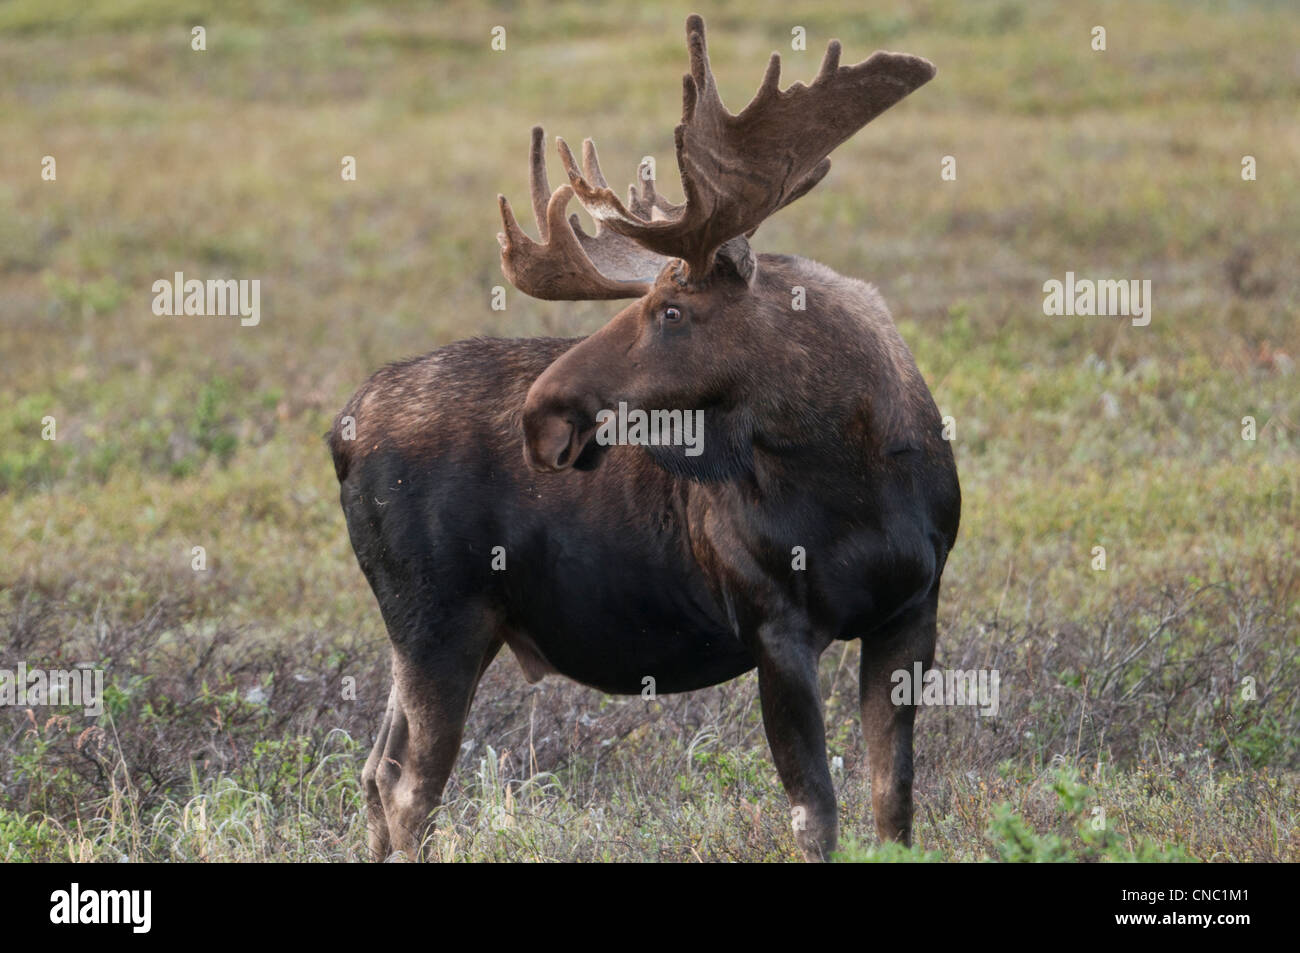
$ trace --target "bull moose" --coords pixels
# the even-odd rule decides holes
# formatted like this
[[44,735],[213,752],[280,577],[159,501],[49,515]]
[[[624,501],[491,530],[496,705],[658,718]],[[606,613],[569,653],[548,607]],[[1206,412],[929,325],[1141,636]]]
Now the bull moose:
[[[764,727],[777,770],[791,802],[797,844],[809,860],[826,859],[837,843],[838,811],[827,759],[817,675],[820,654],[834,641],[861,639],[860,698],[878,836],[911,842],[914,707],[890,702],[891,672],[933,663],[940,578],[958,530],[960,494],[954,459],[930,393],[875,287],[798,256],[754,253],[748,241],[765,218],[804,195],[828,173],[830,151],[936,73],[931,62],[885,51],[845,68],[833,40],[812,84],[779,89],[780,58],[774,52],[756,96],[738,115],[724,108],[711,73],[700,16],[686,23],[689,63],[675,143],[685,202],[667,201],[644,163],[625,204],[608,188],[591,141],[584,142],[581,168],[562,139],[557,144],[569,183],[549,190],[540,127],[532,131],[530,184],[540,242],[525,234],[502,196],[501,269],[519,291],[546,300],[637,299],[585,339],[464,340],[377,371],[351,398],[328,435],[351,543],[380,607],[391,640],[393,682],[382,726],[363,771],[371,856],[419,855],[460,748],[465,719],[480,678],[503,644],[509,646],[530,682],[555,672],[608,693],[678,692],[714,685],[756,668]],[[617,406],[645,412],[674,408],[701,414],[704,440],[693,453],[670,441],[633,444],[594,439],[602,412]],[[565,212],[574,195],[597,223],[591,234]]]

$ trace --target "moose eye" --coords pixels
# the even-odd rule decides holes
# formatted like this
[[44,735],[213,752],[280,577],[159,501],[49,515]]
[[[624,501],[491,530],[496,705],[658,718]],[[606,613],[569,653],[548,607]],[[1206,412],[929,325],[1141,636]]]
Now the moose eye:
[[682,320],[682,314],[680,310],[674,307],[668,307],[663,310],[662,317],[665,323],[672,325],[679,324]]

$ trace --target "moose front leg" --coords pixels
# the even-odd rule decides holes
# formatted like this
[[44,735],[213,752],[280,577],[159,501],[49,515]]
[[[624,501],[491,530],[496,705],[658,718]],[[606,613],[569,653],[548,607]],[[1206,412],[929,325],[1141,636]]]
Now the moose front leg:
[[836,846],[838,832],[838,810],[827,761],[824,724],[817,678],[819,653],[806,633],[793,633],[783,625],[780,632],[765,626],[760,630],[758,675],[761,705],[765,731],[777,770],[790,800],[796,841],[808,861],[827,861]]
[[901,671],[910,679],[917,661],[927,670],[933,662],[936,640],[936,614],[938,586],[925,603],[896,621],[885,631],[865,637],[862,641],[860,674],[860,697],[862,725],[870,762],[873,811],[877,833],[881,840],[894,840],[911,846],[913,810],[913,731],[916,709],[914,705],[895,704],[893,699],[894,673]]

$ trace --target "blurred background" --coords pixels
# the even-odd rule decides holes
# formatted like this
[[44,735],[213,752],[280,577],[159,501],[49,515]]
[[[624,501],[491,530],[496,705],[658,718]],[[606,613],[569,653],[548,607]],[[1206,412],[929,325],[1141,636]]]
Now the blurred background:
[[[939,76],[838,149],[825,182],[759,230],[757,250],[802,254],[879,285],[944,414],[953,416],[964,499],[962,532],[945,577],[938,665],[1002,671],[1002,715],[978,721],[969,709],[924,711],[918,735],[918,857],[1297,859],[1298,565],[1300,289],[1300,15],[1288,0],[1029,3],[1018,0],[680,4],[244,2],[12,0],[0,5],[0,608],[0,667],[94,663],[107,671],[108,715],[0,710],[0,859],[357,859],[364,850],[356,779],[387,695],[386,634],[349,547],[323,433],[353,390],[378,366],[468,336],[585,335],[619,305],[535,302],[510,288],[499,271],[497,192],[526,216],[528,128],[596,142],[610,183],[628,182],[643,154],[658,158],[660,188],[680,200],[672,153],[689,12],[704,14],[722,99],[737,112],[758,87],[769,51],[782,52],[784,85],[813,78],[828,39],[841,39],[847,64],[883,47],[931,58]],[[552,681],[529,687],[504,653],[481,688],[437,846],[447,859],[794,859],[786,805],[760,729],[753,679],[648,705]],[[895,859],[873,844],[864,754],[856,722],[856,646],[833,647],[823,661],[823,688],[848,858]],[[1152,280],[1152,321],[1043,315],[1043,282],[1076,276]],[[188,277],[261,280],[261,319],[154,315],[152,283],[180,271]],[[1100,805],[1112,822],[1098,837],[1078,821]],[[956,158],[956,181],[940,180],[942,157]],[[490,308],[495,285],[507,285],[505,311]],[[343,156],[356,157],[356,181],[341,178]]]

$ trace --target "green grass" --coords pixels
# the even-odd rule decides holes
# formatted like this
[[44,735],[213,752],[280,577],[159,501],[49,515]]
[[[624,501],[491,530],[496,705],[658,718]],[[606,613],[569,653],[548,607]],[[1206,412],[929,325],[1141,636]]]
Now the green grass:
[[[597,141],[611,180],[654,153],[669,193],[687,7],[674,5],[329,3],[90,3],[15,0],[0,7],[0,523],[0,665],[97,661],[117,694],[97,728],[78,713],[0,711],[0,859],[359,859],[364,845],[357,776],[386,698],[386,635],[346,539],[323,433],[352,390],[377,366],[471,334],[586,334],[614,312],[608,303],[539,303],[509,289],[504,313],[489,307],[498,271],[496,193],[525,208],[527,128]],[[799,252],[880,286],[944,413],[955,417],[964,502],[962,532],[945,577],[939,663],[1003,671],[1003,712],[989,723],[933,709],[920,715],[916,851],[876,847],[856,712],[853,647],[826,653],[823,685],[847,859],[1298,859],[1300,492],[1300,126],[1299,22],[1283,2],[982,2],[703,5],[719,87],[733,110],[749,99],[770,49],[783,50],[785,82],[812,78],[827,38],[840,37],[850,62],[878,47],[921,53],[939,65],[939,77],[839,150],[827,181],[758,232],[759,250]],[[752,679],[648,706],[554,681],[528,687],[505,654],[486,676],[436,838],[445,859],[786,860],[796,857],[786,804],[765,749]],[[1145,329],[1115,319],[1043,316],[1041,283],[1065,273],[1152,279],[1155,317]],[[262,280],[262,320],[153,316],[151,282],[172,273]],[[1063,764],[1087,783],[1088,795],[1060,791]],[[789,51],[792,26],[807,28],[808,52]],[[942,156],[957,157],[958,181],[939,181]],[[341,156],[357,156],[358,181],[340,180]],[[1107,26],[1108,51],[1088,48],[1093,25]],[[1257,157],[1258,181],[1240,180],[1244,154]],[[194,24],[207,27],[207,52],[188,46]],[[40,180],[42,156],[57,158],[57,181]],[[507,27],[507,51],[488,48],[495,25]],[[1088,826],[1095,806],[1106,810],[1105,838]],[[191,571],[192,547],[206,548],[208,571]],[[1095,545],[1107,548],[1107,571],[1089,568]],[[1243,416],[1257,418],[1257,440],[1240,439]],[[44,417],[56,418],[57,440],[41,440]],[[1239,697],[1245,676],[1259,686],[1254,702]]]

